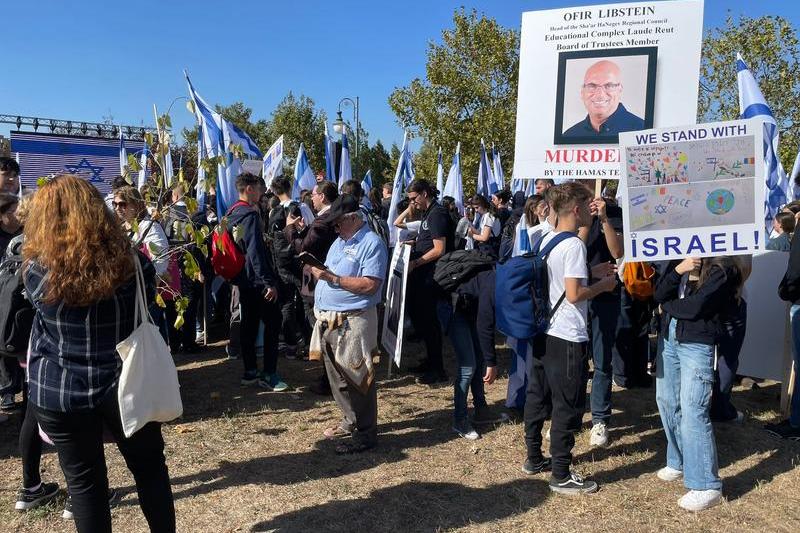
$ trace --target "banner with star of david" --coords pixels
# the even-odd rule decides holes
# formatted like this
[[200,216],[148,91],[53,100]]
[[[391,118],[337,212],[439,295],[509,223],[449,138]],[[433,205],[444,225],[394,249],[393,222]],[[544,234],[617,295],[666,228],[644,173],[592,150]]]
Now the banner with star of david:
[[[74,136],[12,131],[10,135],[11,139],[11,152],[19,155],[20,177],[23,187],[35,190],[39,178],[62,173],[70,173],[78,175],[90,182],[103,194],[109,193],[111,180],[120,173],[119,156],[119,138],[109,139],[93,137]],[[142,142],[125,139],[127,153],[138,156],[144,146]]]

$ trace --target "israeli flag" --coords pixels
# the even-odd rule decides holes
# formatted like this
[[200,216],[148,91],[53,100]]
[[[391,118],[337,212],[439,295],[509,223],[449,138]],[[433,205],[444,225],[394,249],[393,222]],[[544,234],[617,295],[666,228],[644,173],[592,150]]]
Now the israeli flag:
[[779,135],[777,123],[754,77],[743,60],[742,55],[738,53],[736,61],[740,111],[741,118],[760,118],[764,120],[764,155],[767,172],[765,183],[765,196],[764,217],[767,233],[771,230],[773,219],[783,205],[796,196],[785,173],[779,158],[778,146],[779,142]]
[[372,209],[372,205],[368,195],[372,188],[373,187],[372,183],[371,168],[365,175],[361,183],[362,188],[364,193],[364,196],[362,200],[362,204],[369,209]]
[[464,215],[463,192],[463,181],[460,164],[460,142],[458,142],[451,166],[449,170],[446,183],[444,187],[443,195],[453,197],[456,205],[460,214]]
[[481,140],[478,175],[477,180],[477,193],[487,199],[498,190],[491,172],[491,166],[489,162],[483,138]]
[[127,152],[121,127],[120,126],[119,141],[119,155],[120,175],[125,175],[125,171],[127,164]]
[[436,187],[441,194],[444,190],[444,175],[442,157],[442,151],[440,146],[438,151],[437,170],[437,176]]
[[348,141],[346,127],[343,127],[342,136],[342,146],[339,177],[338,182],[338,190],[341,191],[344,183],[352,178],[352,174]]
[[283,152],[284,137],[282,134],[272,145],[267,151],[263,157],[262,166],[262,177],[268,190],[274,178],[283,175]]
[[492,147],[493,173],[494,181],[498,190],[503,190],[505,186],[503,171],[501,163],[500,154],[496,149],[493,142]]
[[310,166],[305,148],[303,143],[301,143],[298,152],[294,173],[294,183],[292,193],[292,199],[296,201],[300,200],[300,194],[302,190],[312,190],[316,184],[316,180],[313,172]]
[[217,184],[217,204],[218,214],[224,214],[238,200],[239,196],[236,186],[236,179],[243,170],[241,161],[231,151],[232,145],[240,145],[246,157],[260,159],[263,155],[253,140],[242,130],[230,122],[221,118],[221,127],[223,135],[223,145],[225,149],[225,164],[218,165]]
[[388,217],[390,238],[390,242],[389,246],[394,247],[397,243],[397,239],[399,229],[393,224],[398,215],[397,210],[397,206],[407,186],[414,178],[414,172],[410,150],[408,144],[408,133],[404,132],[403,143],[393,183],[393,188]]
[[793,166],[789,180],[789,184],[795,192],[794,198],[798,198],[796,181],[800,173],[800,151],[796,157]]
[[165,155],[165,160],[164,177],[165,187],[168,188],[172,186],[174,175],[173,162],[171,153],[171,149],[168,147],[167,153]]
[[137,182],[137,187],[140,191],[144,186],[146,182],[147,174],[147,154],[149,153],[149,149],[147,144],[145,140],[145,142],[140,156],[140,169],[138,173]]
[[335,163],[334,159],[335,153],[335,143],[328,133],[327,123],[326,121],[324,128],[325,155],[326,167],[325,176],[326,180],[336,183]]
[[184,71],[189,91],[190,98],[193,104],[194,112],[196,118],[201,129],[201,134],[207,155],[206,157],[217,157],[225,152],[222,128],[222,117],[211,108],[196,92],[190,80],[186,71]]

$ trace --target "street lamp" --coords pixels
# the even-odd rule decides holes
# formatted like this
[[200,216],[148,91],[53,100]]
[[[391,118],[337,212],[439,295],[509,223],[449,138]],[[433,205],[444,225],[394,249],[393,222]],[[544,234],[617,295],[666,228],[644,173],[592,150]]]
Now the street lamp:
[[333,124],[334,131],[339,134],[343,133],[345,129],[345,124],[342,118],[342,104],[348,102],[353,106],[355,119],[355,143],[354,158],[355,164],[353,165],[354,173],[357,177],[357,165],[359,145],[359,131],[360,127],[359,118],[359,97],[355,97],[355,100],[348,97],[344,97],[339,101],[337,113],[337,117]]

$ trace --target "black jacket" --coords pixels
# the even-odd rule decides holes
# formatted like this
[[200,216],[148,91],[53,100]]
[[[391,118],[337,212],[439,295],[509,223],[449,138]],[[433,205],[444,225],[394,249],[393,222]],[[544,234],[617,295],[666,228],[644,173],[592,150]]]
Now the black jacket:
[[663,316],[661,322],[662,335],[666,338],[669,332],[669,325],[672,318],[677,319],[676,338],[678,342],[690,342],[714,345],[718,339],[720,313],[738,305],[736,298],[736,290],[740,282],[739,275],[735,269],[725,269],[719,265],[712,266],[707,279],[698,289],[692,284],[687,284],[684,298],[679,298],[679,290],[682,276],[674,270],[681,261],[671,261],[667,267],[664,274],[657,279],[654,297],[656,302],[662,305]]
[[494,337],[495,333],[495,272],[493,268],[479,273],[461,285],[456,291],[463,299],[467,307],[459,311],[465,312],[476,325],[478,339],[486,366],[496,366],[497,362]]
[[276,286],[276,279],[272,263],[262,236],[262,225],[260,216],[257,210],[250,206],[237,205],[228,216],[229,229],[239,226],[242,232],[242,241],[237,242],[245,253],[246,257],[245,267],[231,283],[243,289],[256,288],[262,291]]
[[778,289],[779,297],[783,300],[792,302],[794,304],[800,304],[800,239],[791,239],[791,245],[787,267],[787,269]]

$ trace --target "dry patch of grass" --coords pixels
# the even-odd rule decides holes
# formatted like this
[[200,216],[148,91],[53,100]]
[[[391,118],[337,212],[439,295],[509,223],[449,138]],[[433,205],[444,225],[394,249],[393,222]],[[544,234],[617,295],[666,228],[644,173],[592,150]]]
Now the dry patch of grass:
[[[697,516],[680,510],[675,503],[685,490],[680,483],[666,484],[653,475],[664,464],[665,444],[652,389],[615,391],[612,400],[615,409],[609,449],[593,450],[588,447],[588,427],[576,438],[576,469],[601,483],[599,494],[575,498],[556,497],[548,491],[546,476],[527,476],[519,470],[525,455],[521,424],[509,424],[486,429],[480,441],[470,442],[455,438],[451,430],[452,388],[418,386],[409,375],[379,382],[380,447],[359,456],[336,457],[332,444],[321,437],[322,430],[341,415],[332,401],[303,390],[322,373],[317,363],[280,360],[279,368],[294,392],[274,393],[238,386],[242,362],[226,360],[219,346],[198,356],[178,356],[185,409],[184,419],[163,427],[180,531],[683,531],[796,531],[800,525],[800,445],[772,439],[760,429],[761,424],[776,417],[778,386],[773,384],[754,390],[735,390],[735,402],[749,414],[745,425],[722,425],[716,430],[726,503]],[[63,496],[53,504],[25,515],[13,512],[13,502],[22,477],[16,446],[16,419],[0,427],[0,531],[74,531],[73,525],[60,519]],[[123,499],[112,513],[115,532],[147,531],[131,477],[113,444],[106,449],[111,485],[119,488]],[[55,454],[48,448],[43,459],[44,478],[64,484]],[[507,382],[504,378],[486,390],[490,403],[502,404]],[[416,359],[419,345],[408,346],[408,359]],[[501,353],[501,366],[507,367],[507,353]],[[379,369],[381,379],[386,375],[385,361]]]

